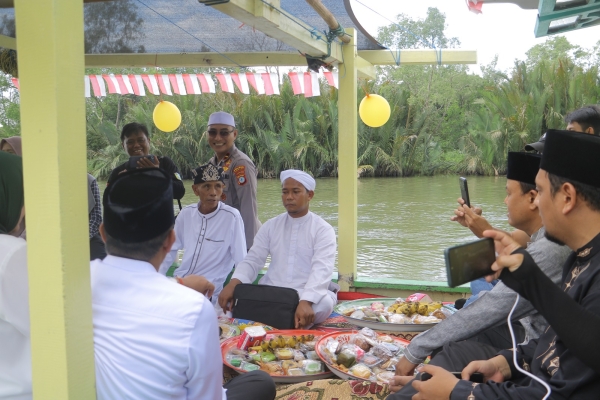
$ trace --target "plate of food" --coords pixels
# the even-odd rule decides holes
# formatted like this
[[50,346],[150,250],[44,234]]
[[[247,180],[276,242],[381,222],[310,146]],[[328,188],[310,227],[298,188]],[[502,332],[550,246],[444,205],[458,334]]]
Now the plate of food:
[[401,298],[381,298],[356,300],[341,303],[335,306],[334,311],[344,316],[351,323],[360,327],[368,327],[379,331],[400,332],[423,332],[454,313],[455,309],[440,302],[432,302],[425,299],[418,301],[411,301],[410,297],[405,300]]
[[316,341],[326,333],[314,330],[275,330],[269,331],[253,326],[245,329],[240,336],[227,339],[221,343],[221,351],[224,364],[239,373],[244,373],[255,370],[262,370],[268,373],[276,383],[294,383],[329,378],[333,376],[332,372],[327,369],[315,351]]
[[330,333],[321,337],[316,344],[316,350],[317,354],[323,362],[334,374],[343,379],[355,379],[383,383],[387,383],[393,378],[396,364],[404,352],[404,348],[411,342],[392,336],[376,332],[366,327],[359,331]]
[[230,338],[239,336],[243,331],[246,327],[253,326],[262,326],[265,330],[270,331],[274,329],[273,327],[256,322],[244,319],[235,318],[231,318],[221,317],[218,321],[220,337],[221,342],[225,340]]

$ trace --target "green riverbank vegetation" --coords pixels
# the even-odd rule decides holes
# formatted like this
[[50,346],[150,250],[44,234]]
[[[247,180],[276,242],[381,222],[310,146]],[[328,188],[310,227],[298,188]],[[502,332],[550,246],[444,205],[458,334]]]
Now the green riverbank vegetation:
[[[392,108],[391,119],[381,128],[370,128],[359,122],[358,141],[359,176],[404,176],[446,174],[496,175],[505,173],[507,151],[521,151],[524,145],[537,140],[548,128],[564,128],[563,118],[568,112],[585,105],[600,103],[600,41],[590,50],[568,42],[565,37],[557,36],[529,49],[524,60],[517,60],[509,71],[499,71],[495,61],[481,68],[482,74],[472,73],[467,66],[394,66],[378,67],[378,81],[360,82],[357,97],[360,102],[366,91],[384,96]],[[111,95],[101,98],[86,98],[88,158],[89,173],[104,179],[112,169],[127,159],[119,140],[120,129],[124,124],[134,121],[146,124],[151,132],[152,153],[171,157],[185,176],[199,164],[207,161],[212,155],[204,134],[208,117],[213,111],[226,110],[235,116],[239,131],[237,146],[255,161],[261,178],[276,177],[281,170],[295,168],[309,171],[315,176],[337,176],[338,126],[337,90],[321,82],[321,96],[310,98],[294,95],[287,75],[279,70],[282,77],[281,95],[267,96],[224,93],[181,96],[164,96],[182,111],[182,124],[176,131],[169,133],[158,131],[152,124],[152,112],[160,96]],[[445,16],[431,7],[425,19],[415,20],[403,15],[397,16],[398,24],[379,29],[378,41],[392,48],[442,48],[460,48],[460,39],[444,36]],[[0,86],[4,95],[0,101],[0,138],[19,134],[18,92],[11,88],[9,75],[0,75]],[[224,69],[139,69],[88,69],[86,73],[151,73],[220,72]],[[413,34],[407,34],[401,27],[409,29]],[[392,51],[401,60],[401,52]],[[345,73],[341,65],[340,77]]]

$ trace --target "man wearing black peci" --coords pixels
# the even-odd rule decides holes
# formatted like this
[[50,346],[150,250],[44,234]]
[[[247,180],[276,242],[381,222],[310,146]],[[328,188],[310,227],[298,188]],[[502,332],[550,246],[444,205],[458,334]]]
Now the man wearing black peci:
[[[484,347],[475,347],[466,342],[460,343],[439,354],[431,361],[439,366],[426,366],[421,370],[434,376],[427,382],[414,382],[413,387],[419,392],[415,398],[440,399],[543,399],[550,389],[549,399],[597,399],[600,392],[600,365],[596,343],[600,310],[600,175],[595,172],[599,167],[600,138],[591,135],[551,130],[547,135],[539,173],[536,178],[538,193],[536,200],[549,239],[566,244],[573,252],[563,266],[562,286],[554,286],[525,251],[505,233],[487,230],[484,235],[495,239],[499,257],[492,268],[504,268],[499,277],[505,284],[525,297],[549,320],[550,326],[540,338],[516,348],[517,365],[535,376],[536,380],[516,368],[513,358],[513,349],[495,353]],[[465,380],[457,380],[448,370],[462,371],[462,376],[467,379],[473,372],[482,372],[486,382],[478,385]]]
[[[130,157],[139,156],[148,156],[150,153],[150,143],[148,130],[145,125],[133,122],[125,125],[121,132],[120,139],[123,147]],[[179,200],[185,195],[185,189],[178,169],[171,159],[165,156],[157,156],[153,163],[149,158],[142,158],[137,161],[137,168],[159,168],[165,170],[172,180],[173,192],[173,199]],[[107,182],[107,186],[117,178],[119,174],[123,173],[128,170],[129,160],[112,170]]]

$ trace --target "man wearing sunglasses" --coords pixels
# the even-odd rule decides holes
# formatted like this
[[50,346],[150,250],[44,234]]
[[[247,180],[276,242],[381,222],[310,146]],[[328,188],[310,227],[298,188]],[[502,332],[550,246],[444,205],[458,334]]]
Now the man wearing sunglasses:
[[254,164],[248,156],[237,149],[234,142],[238,134],[234,118],[231,114],[222,111],[211,114],[208,121],[207,136],[208,143],[216,154],[209,162],[223,169],[224,175],[224,185],[222,202],[239,210],[244,224],[247,250],[251,248],[256,234],[261,225],[258,219],[256,194],[257,190],[257,172]]

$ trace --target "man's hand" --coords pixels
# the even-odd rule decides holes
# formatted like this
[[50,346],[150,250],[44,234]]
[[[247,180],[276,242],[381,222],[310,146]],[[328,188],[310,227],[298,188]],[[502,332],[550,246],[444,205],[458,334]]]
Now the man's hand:
[[193,275],[189,275],[183,278],[178,278],[178,282],[183,285],[197,291],[202,294],[207,298],[210,298],[214,292],[215,286],[205,278],[201,276]]
[[231,279],[230,281],[224,288],[219,295],[218,300],[219,305],[223,310],[223,312],[231,311],[233,307],[233,298],[234,290],[237,285],[243,283],[238,279]]
[[414,377],[414,371],[418,364],[414,364],[409,361],[408,361],[406,357],[401,357],[396,365],[395,375],[400,376],[407,376]]
[[414,400],[434,400],[436,399],[445,400],[449,399],[452,391],[459,381],[453,374],[440,367],[431,365],[426,365],[419,371],[423,373],[426,372],[432,375],[432,378],[426,381],[422,381],[414,380],[412,385],[418,393],[411,398]]
[[470,208],[463,204],[462,208],[464,221],[466,225],[477,237],[482,238],[484,230],[489,230],[493,229],[493,228],[484,217],[481,216],[476,213]]
[[461,375],[462,379],[468,380],[473,373],[478,372],[482,373],[484,377],[484,382],[491,380],[499,383],[509,379],[511,376],[510,367],[504,356],[497,356],[487,360],[473,361],[464,368]]
[[[465,203],[463,199],[458,197],[457,202],[459,203],[459,207],[454,211],[455,216],[451,217],[450,220],[458,222],[460,224],[465,227],[469,227],[468,226],[465,220],[463,207]],[[473,212],[477,215],[482,215],[482,209],[478,207],[472,207]]]
[[395,375],[388,383],[390,391],[394,393],[398,391],[408,384],[408,383],[414,379],[414,376],[401,376]]
[[159,168],[159,162],[158,157],[154,156],[155,163],[152,162],[149,157],[144,157],[138,160],[137,163],[137,168]]
[[295,329],[306,329],[313,324],[315,316],[314,312],[312,308],[312,303],[305,300],[301,300],[296,310],[295,317]]
[[524,258],[522,254],[512,254],[513,252],[521,247],[510,235],[501,231],[491,230],[487,230],[482,234],[486,237],[493,238],[495,243],[495,248],[498,255],[497,259],[492,265],[492,270],[497,271],[494,275],[490,275],[486,277],[486,281],[490,282],[499,276],[503,268],[509,268],[509,271],[513,272],[521,266]]

